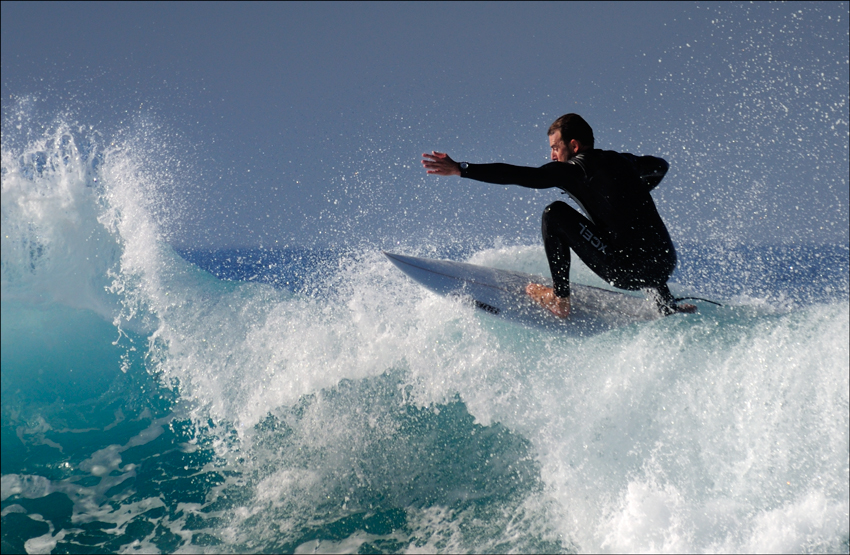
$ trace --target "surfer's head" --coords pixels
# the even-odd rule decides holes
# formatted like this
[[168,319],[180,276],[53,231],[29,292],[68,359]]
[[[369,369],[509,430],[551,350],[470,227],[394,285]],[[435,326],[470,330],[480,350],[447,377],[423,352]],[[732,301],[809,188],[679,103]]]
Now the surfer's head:
[[594,147],[594,138],[592,129],[584,119],[577,114],[570,113],[562,116],[553,122],[548,131],[552,159],[556,161],[565,162],[581,152]]

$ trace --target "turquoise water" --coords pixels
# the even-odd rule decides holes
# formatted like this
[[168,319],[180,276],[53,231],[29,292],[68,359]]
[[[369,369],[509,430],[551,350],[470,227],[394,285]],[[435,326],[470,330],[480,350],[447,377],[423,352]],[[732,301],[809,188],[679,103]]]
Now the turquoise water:
[[[162,231],[162,175],[146,171],[137,151],[127,145],[99,149],[65,125],[3,155],[2,273],[2,552],[157,552],[848,552],[849,441],[848,245],[744,247],[697,245],[683,247],[673,289],[721,300],[723,308],[703,303],[695,316],[677,316],[592,336],[568,338],[523,328],[426,292],[402,275],[372,246],[333,250],[174,251]],[[429,244],[413,255],[437,255],[532,273],[546,273],[544,252],[538,244],[462,248]],[[573,276],[580,282],[598,284],[580,263]]]

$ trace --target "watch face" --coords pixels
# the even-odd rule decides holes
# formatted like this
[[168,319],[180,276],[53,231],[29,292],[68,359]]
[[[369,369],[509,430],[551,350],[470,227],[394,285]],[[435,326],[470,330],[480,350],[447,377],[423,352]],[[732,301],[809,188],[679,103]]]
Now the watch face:
[[468,163],[466,162],[461,162],[460,164],[460,168],[464,170],[466,170],[468,167]]

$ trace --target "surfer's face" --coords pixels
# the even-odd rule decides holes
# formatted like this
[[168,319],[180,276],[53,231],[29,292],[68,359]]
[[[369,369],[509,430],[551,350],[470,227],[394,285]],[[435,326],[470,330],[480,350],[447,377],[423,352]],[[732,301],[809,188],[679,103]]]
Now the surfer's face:
[[574,139],[570,140],[568,144],[563,141],[561,137],[561,133],[559,130],[548,136],[549,140],[551,152],[551,158],[553,161],[566,162],[577,154],[581,147],[579,142]]
[[551,152],[551,159],[554,161],[564,162],[567,158],[564,158],[565,152],[565,146],[561,137],[561,132],[556,130],[553,134],[549,135],[549,140]]

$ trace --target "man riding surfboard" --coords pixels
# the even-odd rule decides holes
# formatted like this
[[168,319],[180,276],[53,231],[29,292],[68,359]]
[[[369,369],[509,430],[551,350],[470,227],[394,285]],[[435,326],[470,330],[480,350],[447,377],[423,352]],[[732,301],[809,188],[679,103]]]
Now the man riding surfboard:
[[562,201],[551,203],[543,212],[542,233],[554,287],[530,283],[525,290],[534,300],[560,318],[568,318],[570,311],[570,275],[571,249],[599,276],[616,287],[628,290],[646,290],[652,295],[660,312],[665,315],[681,312],[696,312],[695,305],[676,303],[667,285],[676,263],[676,253],[671,239],[650,195],[650,191],[660,183],[669,166],[663,159],[595,149],[592,127],[578,114],[565,114],[551,125],[548,133],[552,162],[537,168],[497,163],[489,164],[457,163],[445,152],[424,153],[422,162],[428,174],[447,176],[455,175],[484,182],[505,185],[512,184],[535,189],[559,188],[572,197],[585,213],[581,213]]

